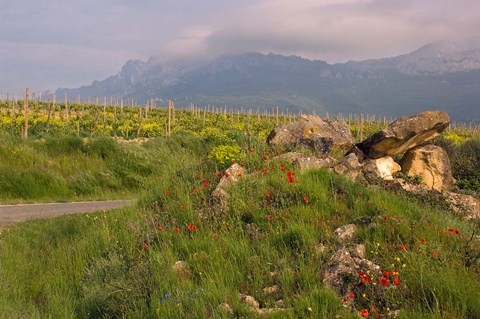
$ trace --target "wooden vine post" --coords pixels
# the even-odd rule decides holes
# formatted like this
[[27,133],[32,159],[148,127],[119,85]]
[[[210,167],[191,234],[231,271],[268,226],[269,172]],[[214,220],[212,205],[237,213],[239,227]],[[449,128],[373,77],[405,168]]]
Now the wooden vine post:
[[167,137],[170,137],[171,131],[171,122],[172,104],[171,106],[172,102],[171,100],[168,100],[168,107],[167,105],[168,111],[167,128]]
[[28,112],[29,94],[29,90],[28,86],[25,90],[24,110],[24,123],[23,138],[27,138],[28,136]]
[[280,107],[276,106],[276,125],[278,128],[279,122],[279,117],[278,119],[279,112],[279,108]]

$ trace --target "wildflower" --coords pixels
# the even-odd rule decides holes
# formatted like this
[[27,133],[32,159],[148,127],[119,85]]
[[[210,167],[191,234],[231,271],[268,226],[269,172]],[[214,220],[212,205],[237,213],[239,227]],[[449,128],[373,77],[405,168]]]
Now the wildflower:
[[285,171],[285,168],[283,167],[280,168],[281,171]]
[[384,277],[383,276],[380,280],[380,284],[387,286],[389,285],[389,281]]
[[384,271],[383,276],[385,278],[387,278],[389,274],[389,272],[388,271]]
[[448,232],[454,232],[454,229],[450,227],[446,230],[448,230]]
[[143,246],[144,249],[148,249],[149,247],[150,246],[145,243]]
[[367,309],[364,309],[360,311],[359,315],[362,317],[368,317],[369,313]]
[[213,233],[212,236],[212,238],[217,238],[218,236],[218,234],[217,233]]
[[252,153],[254,152],[254,149],[249,149],[249,152]]
[[193,192],[194,193],[198,193],[198,189],[194,189]]
[[270,192],[269,194],[268,192],[265,196],[266,198],[270,198],[271,196]]
[[457,235],[461,234],[460,233],[460,232],[457,228],[455,231],[456,236]]
[[192,225],[194,224],[189,224],[188,227],[189,230],[192,231],[196,230],[196,226]]
[[309,202],[308,198],[306,197],[304,197],[304,200],[307,205]]
[[239,177],[242,177],[242,174],[240,173],[239,172],[237,176]]
[[272,218],[273,220],[273,215],[268,215],[267,218],[271,220]]
[[170,195],[171,194],[170,190],[166,190],[165,193],[166,195]]
[[402,244],[400,247],[401,250],[406,250],[407,249],[407,245],[406,244]]
[[398,271],[394,270],[393,271],[392,270],[390,274],[392,275],[390,276],[397,276],[398,275]]
[[241,163],[240,165],[241,167],[245,167],[245,163]]
[[367,202],[368,204],[372,204],[374,202],[372,200],[368,200]]
[[215,175],[218,177],[222,177],[222,173],[219,172]]
[[182,204],[180,206],[181,209],[184,209],[185,206]]
[[363,284],[364,283],[368,283],[372,280],[371,279],[368,275],[364,275],[361,280]]
[[209,185],[208,183],[204,183],[203,185],[206,189]]
[[426,244],[427,240],[423,237],[422,236],[421,241],[423,244]]
[[394,285],[398,285],[400,283],[400,279],[399,278],[395,278],[394,282],[393,283]]
[[434,256],[432,257],[437,257],[438,256],[438,252],[436,251],[434,251],[432,255]]
[[177,226],[175,229],[175,232],[177,232],[177,234],[180,230]]
[[229,173],[225,173],[225,175],[224,176],[228,178],[230,175]]
[[384,219],[384,221],[388,221],[390,219],[386,216],[382,219]]
[[354,299],[355,295],[354,293],[350,293],[349,296],[351,299]]
[[343,302],[346,303],[350,300],[348,299],[350,298],[346,297],[344,299],[343,297]]
[[159,231],[163,231],[163,227],[162,226],[158,226],[158,229]]
[[203,178],[202,181],[203,183],[207,183],[207,179],[205,178]]

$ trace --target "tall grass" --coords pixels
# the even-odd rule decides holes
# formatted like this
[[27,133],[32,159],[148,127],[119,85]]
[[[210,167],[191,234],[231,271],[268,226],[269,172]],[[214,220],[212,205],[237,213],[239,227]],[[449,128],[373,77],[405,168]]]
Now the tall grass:
[[[253,141],[248,147],[245,140],[237,163],[244,164],[246,172],[230,190],[229,210],[223,215],[199,218],[209,214],[208,199],[228,163],[221,164],[207,157],[215,144],[187,133],[177,133],[170,139],[156,139],[141,145],[123,145],[104,140],[79,141],[11,142],[2,147],[2,154],[19,144],[24,151],[17,159],[36,167],[50,165],[47,174],[56,171],[63,178],[75,164],[59,158],[72,156],[90,161],[83,169],[100,183],[94,172],[110,172],[106,180],[117,186],[111,192],[143,190],[138,206],[109,212],[24,222],[0,230],[0,317],[47,318],[358,318],[360,310],[368,310],[371,318],[379,314],[401,318],[480,318],[480,286],[471,284],[479,281],[480,245],[477,235],[480,226],[453,215],[435,203],[410,198],[402,192],[392,193],[352,183],[325,170],[296,171],[286,163],[270,160],[275,151]],[[384,288],[374,276],[370,285],[364,285],[348,303],[323,284],[321,271],[338,247],[332,233],[336,228],[352,221],[360,228],[353,242],[366,244],[367,258],[387,272],[398,271],[399,285],[393,285],[393,275],[389,275],[390,285]],[[260,309],[272,309],[283,303],[283,310],[259,314],[240,299],[239,294],[252,295],[260,304]],[[186,268],[180,271],[173,269],[177,261],[185,261]],[[224,302],[231,306],[231,313],[221,306]],[[263,289],[278,286],[272,294]],[[287,172],[294,172],[292,183],[287,176]],[[39,156],[33,162],[33,149]],[[360,282],[360,276],[351,280]]]

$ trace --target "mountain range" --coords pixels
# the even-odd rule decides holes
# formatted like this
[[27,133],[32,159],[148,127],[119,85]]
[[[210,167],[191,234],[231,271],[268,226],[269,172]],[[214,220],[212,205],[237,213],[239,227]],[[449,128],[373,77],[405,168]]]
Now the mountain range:
[[146,61],[129,60],[117,74],[100,81],[95,81],[90,85],[72,89],[60,88],[54,93],[60,97],[66,93],[72,100],[79,96],[84,100],[89,96],[133,99],[140,104],[155,98],[162,106],[167,99],[173,99],[177,107],[193,104],[204,107],[208,105],[250,108],[270,109],[277,105],[285,110],[337,114],[374,114],[393,117],[416,113],[428,109],[435,109],[448,112],[453,120],[480,122],[480,36],[463,40],[433,43],[422,47],[410,53],[394,57],[332,64],[322,61],[305,59],[301,57],[275,54],[248,53],[224,56],[207,61],[186,60],[162,62],[155,56]]

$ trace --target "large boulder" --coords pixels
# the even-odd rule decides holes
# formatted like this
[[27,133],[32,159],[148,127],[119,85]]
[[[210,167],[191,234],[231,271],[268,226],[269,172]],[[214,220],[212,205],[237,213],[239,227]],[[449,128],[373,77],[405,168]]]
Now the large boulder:
[[400,163],[403,173],[411,177],[418,176],[427,187],[439,191],[449,190],[453,186],[455,181],[452,175],[450,163],[447,152],[439,146],[433,145],[428,145],[424,146],[420,146],[410,150],[404,155]]
[[267,139],[268,144],[282,149],[289,150],[296,148],[309,148],[325,156],[330,155],[340,159],[354,144],[354,140],[351,134],[349,126],[343,121],[323,121],[320,117],[313,115],[302,115],[299,120],[276,128],[270,133]]
[[391,156],[393,157],[436,137],[449,126],[450,120],[447,113],[438,111],[426,111],[413,116],[402,117],[390,124],[387,128],[372,135],[357,145],[357,146],[364,154],[370,158],[378,158],[386,156]]

